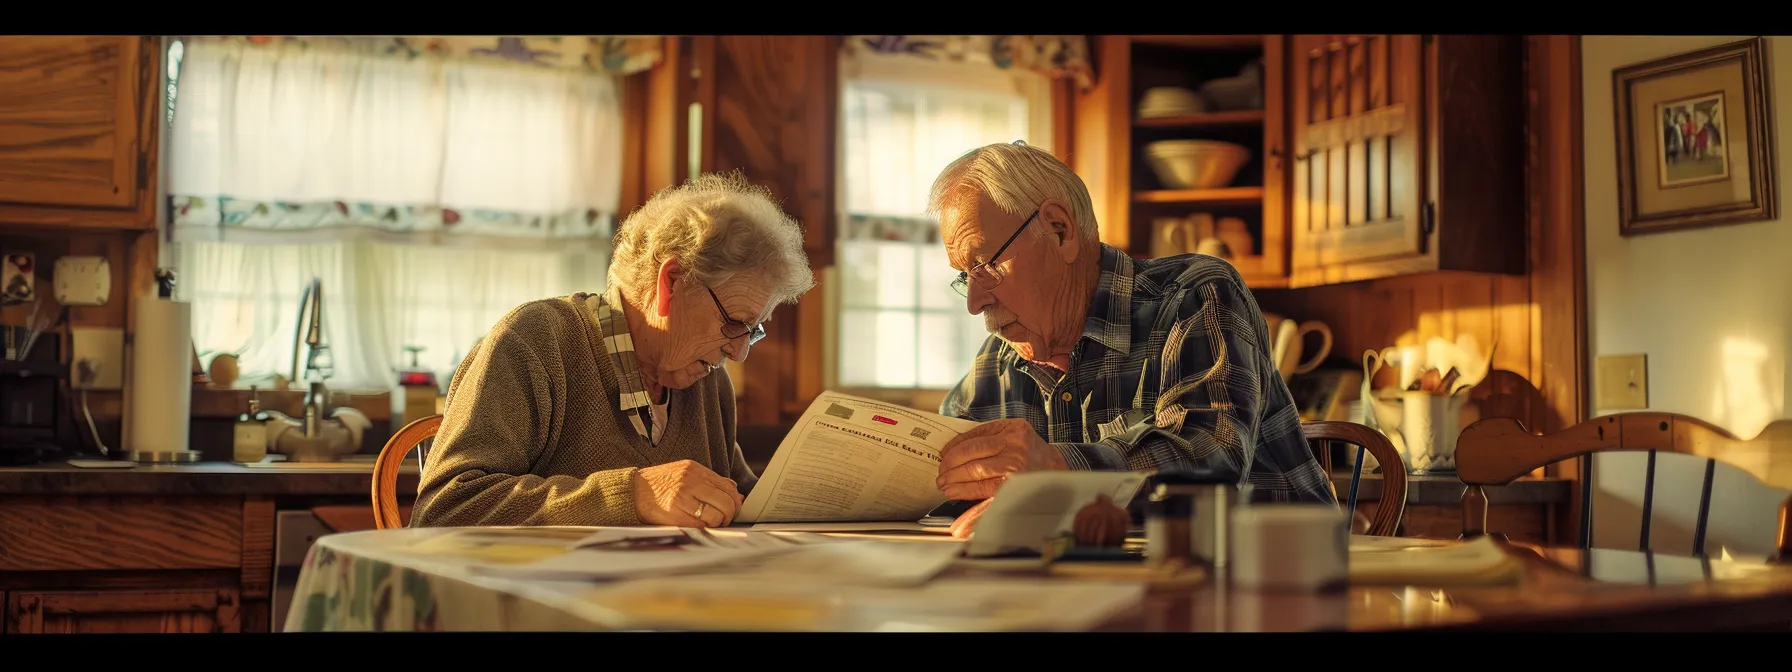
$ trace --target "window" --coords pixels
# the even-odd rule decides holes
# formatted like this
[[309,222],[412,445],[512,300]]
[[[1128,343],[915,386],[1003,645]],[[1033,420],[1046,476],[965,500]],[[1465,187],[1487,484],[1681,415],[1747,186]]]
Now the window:
[[954,276],[939,238],[937,223],[926,216],[927,192],[938,172],[965,152],[983,145],[1021,140],[1044,148],[1050,139],[1049,81],[1040,74],[972,64],[935,62],[913,57],[861,55],[842,64],[841,145],[843,219],[839,228],[835,379],[842,388],[941,390],[955,385],[967,371],[973,355],[989,337],[981,316],[968,314],[965,300],[948,286]]
[[395,370],[409,368],[414,347],[418,368],[435,372],[444,388],[455,368],[497,320],[522,302],[580,291],[602,291],[622,167],[620,112],[613,73],[443,57],[394,57],[372,38],[323,37],[255,42],[228,38],[191,38],[170,43],[169,187],[178,297],[193,304],[195,347],[202,355],[237,353],[243,383],[291,374],[300,297],[313,277],[321,281],[324,331],[334,368],[326,382],[334,390],[388,390],[396,384]]

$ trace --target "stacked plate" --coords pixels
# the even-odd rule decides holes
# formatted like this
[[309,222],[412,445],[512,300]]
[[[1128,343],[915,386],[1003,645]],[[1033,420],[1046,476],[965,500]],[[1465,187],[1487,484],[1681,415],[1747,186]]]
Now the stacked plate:
[[1147,90],[1139,103],[1137,113],[1140,118],[1156,118],[1182,116],[1203,113],[1206,109],[1206,105],[1200,94],[1189,89],[1178,87],[1155,87]]
[[1167,189],[1213,189],[1228,186],[1251,156],[1250,150],[1238,144],[1209,140],[1167,140],[1149,143],[1144,148],[1149,164]]

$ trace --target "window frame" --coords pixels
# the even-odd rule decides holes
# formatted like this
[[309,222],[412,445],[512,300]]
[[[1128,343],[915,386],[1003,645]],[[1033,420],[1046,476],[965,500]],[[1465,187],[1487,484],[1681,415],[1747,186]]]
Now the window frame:
[[[1055,146],[1061,135],[1054,121],[1068,116],[1064,96],[1057,95],[1060,82],[1029,69],[998,69],[985,65],[948,62],[898,55],[867,54],[841,55],[839,93],[836,97],[836,114],[844,118],[845,90],[855,80],[869,80],[880,83],[985,92],[996,91],[1015,93],[1028,101],[1027,143],[1062,156],[1063,150]],[[918,385],[910,387],[885,387],[841,384],[839,373],[842,348],[839,341],[846,308],[838,266],[831,266],[818,273],[826,307],[823,328],[823,368],[824,388],[916,408],[936,409],[952,387],[937,388]],[[836,221],[844,223],[850,214],[847,209],[845,170],[836,169]],[[838,130],[835,137],[836,166],[844,166],[845,138]],[[910,311],[917,316],[943,313],[940,309],[926,307],[918,301]],[[845,231],[844,224],[835,230]]]

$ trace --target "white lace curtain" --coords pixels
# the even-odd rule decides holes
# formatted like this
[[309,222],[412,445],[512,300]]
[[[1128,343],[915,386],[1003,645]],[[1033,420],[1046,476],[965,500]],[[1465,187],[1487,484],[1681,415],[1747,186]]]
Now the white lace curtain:
[[194,340],[201,353],[237,352],[244,381],[289,373],[299,298],[312,277],[323,281],[326,332],[336,367],[327,384],[336,389],[384,390],[395,386],[395,369],[409,364],[405,346],[422,346],[419,365],[446,377],[494,321],[523,301],[601,287],[621,182],[620,117],[613,74],[446,57],[391,55],[289,42],[256,45],[237,40],[187,39],[170,69],[175,102],[168,161],[179,295],[194,304]]
[[988,65],[850,53],[845,61],[841,126],[844,219],[839,229],[840,317],[836,376],[840,386],[907,389],[944,389],[958,382],[987,336],[981,317],[968,314],[965,299],[948,287],[955,274],[939,241],[937,223],[925,215],[928,190],[941,169],[968,151],[987,144],[1024,140],[1042,146],[1049,141],[1049,83],[1044,76],[1025,70],[1004,70]]

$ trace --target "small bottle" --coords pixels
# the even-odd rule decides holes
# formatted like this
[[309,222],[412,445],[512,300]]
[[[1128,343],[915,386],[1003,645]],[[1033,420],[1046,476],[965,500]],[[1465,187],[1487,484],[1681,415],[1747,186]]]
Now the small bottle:
[[1190,560],[1191,548],[1190,530],[1193,500],[1191,496],[1170,485],[1160,484],[1148,497],[1145,516],[1146,556],[1147,565],[1158,566],[1173,563],[1185,563]]
[[233,460],[239,463],[253,463],[263,461],[267,456],[265,425],[257,419],[260,414],[258,395],[258,391],[252,387],[252,394],[247,412],[239,415],[234,427]]

